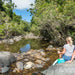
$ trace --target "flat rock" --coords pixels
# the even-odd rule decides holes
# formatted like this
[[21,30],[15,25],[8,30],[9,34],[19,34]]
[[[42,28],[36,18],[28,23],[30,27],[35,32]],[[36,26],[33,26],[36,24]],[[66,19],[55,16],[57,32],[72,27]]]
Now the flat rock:
[[67,63],[57,64],[55,66],[51,66],[46,70],[41,72],[46,75],[75,75],[75,60],[71,63]]
[[23,63],[21,62],[17,62],[16,65],[18,70],[23,70]]
[[53,45],[50,45],[46,48],[53,48]]
[[50,59],[51,58],[46,58],[45,61],[49,61]]
[[35,68],[43,68],[43,65],[39,64],[37,64],[36,63]]
[[12,39],[8,39],[8,43],[11,44],[15,43],[14,42],[14,40]]
[[31,62],[27,62],[24,66],[24,69],[31,69],[35,64],[34,63],[30,61]]
[[42,64],[44,62],[41,60],[36,60],[35,62],[39,64]]
[[29,59],[23,59],[24,63],[25,62],[29,61]]

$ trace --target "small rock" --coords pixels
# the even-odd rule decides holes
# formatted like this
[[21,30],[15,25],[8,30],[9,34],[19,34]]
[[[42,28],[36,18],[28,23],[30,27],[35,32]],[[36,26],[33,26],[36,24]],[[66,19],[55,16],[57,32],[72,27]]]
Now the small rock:
[[28,62],[24,65],[24,69],[31,69],[34,65],[34,63],[32,62]]
[[23,38],[20,36],[16,36],[12,39],[17,42],[21,40]]
[[3,67],[0,69],[0,73],[4,73],[8,71],[9,71],[9,67]]
[[39,64],[42,64],[44,62],[41,60],[36,60],[35,62]]
[[45,56],[46,55],[45,52],[40,52],[42,56]]
[[46,49],[46,50],[51,51],[52,50],[56,50],[56,48],[55,48],[51,45],[49,45]]
[[54,46],[50,45],[46,48],[54,48],[52,47]]
[[23,63],[21,62],[17,62],[16,65],[18,69],[19,70],[23,70]]
[[24,59],[25,62],[29,61],[29,59]]
[[42,49],[40,49],[37,51],[44,52],[46,51]]
[[11,53],[17,58],[19,56],[21,55],[17,53]]
[[5,39],[1,41],[4,43],[8,43],[8,40]]
[[17,56],[16,59],[19,60],[23,59],[23,57],[19,56]]
[[47,59],[42,57],[41,60],[44,61]]
[[9,39],[8,42],[9,44],[13,44],[14,42],[14,40],[13,39]]
[[49,61],[50,59],[51,58],[46,58],[45,61]]
[[34,52],[31,50],[26,53],[28,54],[32,54]]
[[33,56],[33,57],[39,59],[44,58],[38,53]]
[[15,72],[16,72],[16,68],[12,71]]
[[36,66],[35,64],[36,68],[40,68],[44,67],[40,64],[36,64]]
[[62,47],[58,47],[60,48],[56,48],[56,50],[62,50]]
[[26,54],[28,53],[25,52],[21,53],[21,56],[28,55]]

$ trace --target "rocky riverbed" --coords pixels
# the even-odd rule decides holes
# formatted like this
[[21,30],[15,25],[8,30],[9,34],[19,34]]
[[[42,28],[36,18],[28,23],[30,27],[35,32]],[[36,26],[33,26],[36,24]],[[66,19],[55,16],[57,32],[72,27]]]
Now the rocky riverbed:
[[11,38],[0,40],[0,44],[4,43],[13,44],[16,42],[17,42],[24,38],[25,39],[38,39],[42,37],[36,36],[32,33],[29,33],[29,34],[17,36],[15,36]]
[[[53,62],[55,60],[58,58],[57,51],[58,50],[62,49],[61,48],[57,48],[52,46],[53,45],[49,45],[47,48],[48,43],[47,45],[47,41],[45,45],[45,43],[40,41],[40,42],[33,40],[32,41],[30,40],[29,42],[25,42],[27,41],[23,39],[24,40],[19,41],[21,42],[16,42],[15,44],[11,45],[7,44],[7,45],[5,43],[5,46],[7,46],[9,47],[4,47],[4,50],[1,46],[0,49],[2,49],[2,51],[5,50],[6,52],[6,48],[8,48],[7,51],[15,52],[13,54],[17,59],[16,63],[14,63],[12,64],[8,74],[11,75],[21,75],[25,74],[26,75],[31,75],[29,74],[34,75],[34,73],[39,74],[37,73],[48,68]],[[19,49],[24,46],[24,42],[25,44],[28,43],[31,42],[31,45],[32,49],[30,51],[22,53],[16,53],[19,52]],[[20,43],[22,45],[23,43],[23,46],[20,46]],[[39,49],[42,48],[44,49]],[[10,48],[11,46],[11,50]],[[42,43],[44,44],[41,44]]]
[[[24,75],[22,74],[29,75],[27,74],[31,75],[35,73],[38,74],[40,74],[37,72],[41,72],[41,71],[48,68],[52,63],[56,58],[57,58],[59,57],[55,55],[57,55],[56,51],[52,50],[54,51],[49,51],[41,49],[37,50],[38,49],[34,50],[30,49],[32,50],[27,51],[29,52],[17,53],[13,53],[12,54],[16,59],[16,62],[12,64],[11,65],[10,70],[9,68],[9,73],[7,74],[12,75]],[[4,53],[2,54],[7,53],[6,57],[8,57],[9,53],[11,54],[12,53],[9,52],[5,52],[7,51],[1,53]],[[9,64],[9,59],[7,58],[4,63],[7,61]],[[1,55],[4,56],[6,55]],[[51,56],[54,55],[56,56]],[[53,58],[53,61],[52,60]]]
[[[12,65],[11,71],[13,71],[9,73],[10,75],[14,74],[15,75],[19,75],[17,74],[22,75],[24,75],[22,74],[29,75],[27,74],[32,75],[34,73],[39,74],[35,72],[40,72],[45,69],[46,69],[52,64],[54,60],[58,58],[58,56],[56,50],[49,51],[47,50],[40,49],[38,50],[31,50],[27,52],[19,53],[13,53],[13,55],[17,58],[17,62],[13,64]],[[50,46],[52,49],[51,45]],[[59,49],[60,51],[60,48]]]
[[13,71],[14,72],[19,72],[21,70],[25,70],[39,68],[37,69],[42,68],[43,68],[43,67],[47,61],[50,61],[50,58],[46,58],[46,52],[45,54],[44,50],[40,49],[42,50],[31,50],[25,53],[26,52],[20,53],[22,54],[17,54],[15,53],[14,55],[17,59],[16,66]]

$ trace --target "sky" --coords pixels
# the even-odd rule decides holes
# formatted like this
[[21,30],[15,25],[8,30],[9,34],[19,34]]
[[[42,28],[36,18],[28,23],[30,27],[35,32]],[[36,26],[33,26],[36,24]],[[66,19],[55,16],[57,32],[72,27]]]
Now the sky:
[[12,0],[13,4],[14,2],[17,7],[12,11],[16,13],[16,15],[18,15],[22,16],[22,20],[24,20],[28,22],[31,22],[32,16],[29,15],[31,14],[29,10],[29,12],[27,12],[27,9],[32,8],[35,6],[31,7],[30,4],[36,5],[35,4],[35,0]]

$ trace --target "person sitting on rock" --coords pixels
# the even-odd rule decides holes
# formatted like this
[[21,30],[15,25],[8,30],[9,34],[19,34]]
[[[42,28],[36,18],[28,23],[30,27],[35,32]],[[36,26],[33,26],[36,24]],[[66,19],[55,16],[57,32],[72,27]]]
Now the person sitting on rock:
[[63,47],[63,51],[62,52],[58,51],[59,57],[59,58],[63,58],[66,62],[72,62],[75,56],[75,51],[72,39],[71,37],[67,37],[66,39],[67,45],[66,43]]

